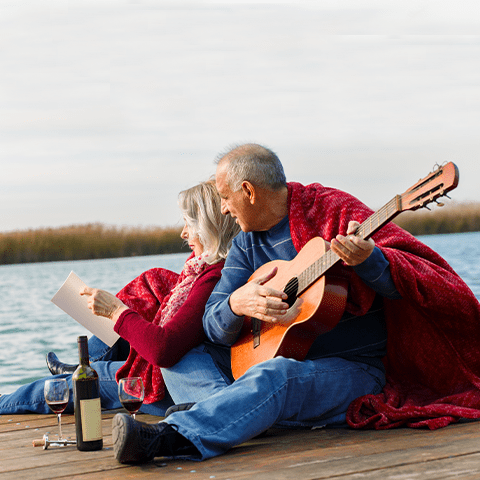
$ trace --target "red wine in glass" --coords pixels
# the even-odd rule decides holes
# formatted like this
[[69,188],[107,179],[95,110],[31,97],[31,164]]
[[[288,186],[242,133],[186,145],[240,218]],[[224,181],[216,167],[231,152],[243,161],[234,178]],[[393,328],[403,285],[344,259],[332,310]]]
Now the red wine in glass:
[[49,407],[57,416],[59,432],[59,440],[64,440],[62,435],[61,424],[61,413],[64,411],[68,404],[69,396],[69,387],[65,379],[57,379],[53,378],[45,381],[44,388],[44,394],[46,402],[49,406]]
[[139,399],[131,400],[126,399],[126,400],[121,401],[122,406],[132,415],[138,412],[138,411],[142,405],[143,402]]
[[66,408],[68,404],[68,401],[48,402],[47,400],[47,403],[49,407],[54,413],[59,414],[63,413],[63,412]]
[[128,377],[120,379],[118,386],[118,393],[120,402],[123,406],[132,416],[135,420],[135,415],[142,405],[144,398],[144,386],[141,377]]

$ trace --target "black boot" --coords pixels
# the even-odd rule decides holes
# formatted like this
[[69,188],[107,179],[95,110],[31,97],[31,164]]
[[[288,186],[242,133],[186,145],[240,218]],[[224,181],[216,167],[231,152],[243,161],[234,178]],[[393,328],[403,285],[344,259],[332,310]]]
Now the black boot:
[[67,364],[60,362],[58,358],[54,352],[49,352],[46,356],[46,362],[49,369],[52,375],[63,374],[73,374],[75,371],[78,365],[73,365]]
[[165,423],[148,424],[136,420],[127,414],[120,413],[114,416],[112,424],[112,430],[114,455],[118,462],[123,463],[142,463],[150,461],[155,457],[166,456],[166,457],[185,456],[198,456],[200,455],[195,446],[175,430],[172,425]]

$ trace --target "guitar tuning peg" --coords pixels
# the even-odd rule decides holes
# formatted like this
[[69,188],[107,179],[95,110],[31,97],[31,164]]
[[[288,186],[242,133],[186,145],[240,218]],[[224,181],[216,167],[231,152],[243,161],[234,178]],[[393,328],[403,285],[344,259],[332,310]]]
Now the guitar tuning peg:
[[438,207],[443,207],[444,205],[444,203],[440,202],[439,203],[436,199],[435,202],[437,203]]
[[429,206],[425,204],[423,207],[429,210],[430,211],[432,210],[428,207]]
[[444,194],[444,196],[451,200],[451,198],[448,194]]

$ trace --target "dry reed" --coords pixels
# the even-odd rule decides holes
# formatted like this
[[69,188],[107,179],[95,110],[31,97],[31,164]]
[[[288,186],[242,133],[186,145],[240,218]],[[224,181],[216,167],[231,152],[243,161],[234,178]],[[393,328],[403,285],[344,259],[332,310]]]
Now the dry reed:
[[480,231],[480,203],[464,203],[450,202],[441,207],[433,206],[431,212],[425,209],[412,212],[404,212],[394,220],[395,223],[414,235],[423,235],[467,232]]
[[[181,228],[171,228],[152,227],[148,228],[116,227],[96,223],[91,224],[0,233],[0,264],[24,263],[69,260],[111,258],[144,255],[176,253],[182,251],[183,242],[180,238]],[[403,213],[394,220],[397,224],[414,235],[423,235],[480,231],[480,203],[460,203],[450,202],[443,208],[433,207],[432,211],[423,210]]]
[[148,228],[118,227],[106,226],[102,224],[95,224],[78,225],[56,228],[46,228],[31,230],[0,233],[0,264],[25,263],[70,260],[95,259],[174,253],[182,251],[183,242],[180,237],[181,229],[153,227]]

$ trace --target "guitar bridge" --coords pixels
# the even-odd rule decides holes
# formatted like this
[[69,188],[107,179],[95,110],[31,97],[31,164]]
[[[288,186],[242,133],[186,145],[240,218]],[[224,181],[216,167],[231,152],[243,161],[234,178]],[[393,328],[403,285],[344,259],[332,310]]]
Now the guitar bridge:
[[251,320],[252,331],[253,341],[253,348],[257,348],[260,344],[260,339],[261,329],[260,320],[253,318]]

